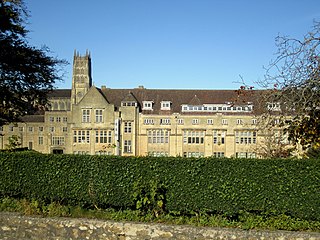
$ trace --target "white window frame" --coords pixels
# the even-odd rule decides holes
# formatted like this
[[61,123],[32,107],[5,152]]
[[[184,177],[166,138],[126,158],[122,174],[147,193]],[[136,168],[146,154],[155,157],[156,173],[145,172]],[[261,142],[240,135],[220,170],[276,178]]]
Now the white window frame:
[[165,157],[169,156],[169,153],[165,151],[150,151],[149,153],[148,151],[148,156],[157,157]]
[[238,144],[247,145],[256,144],[257,142],[257,132],[255,131],[250,130],[246,130],[244,131],[236,131],[235,134],[235,143]]
[[61,146],[65,145],[65,137],[63,136],[52,136],[52,145],[55,146]]
[[96,130],[95,133],[95,143],[108,143],[108,141],[107,130]]
[[204,141],[205,131],[201,130],[185,130],[183,134],[183,143],[186,144],[195,144],[199,145],[204,144]]
[[204,152],[184,152],[183,156],[189,158],[193,157],[194,158],[204,157]]
[[223,152],[214,152],[213,155],[215,158],[221,158],[225,157],[225,153]]
[[39,136],[38,139],[38,145],[43,145],[44,144],[44,140],[43,142],[44,139],[43,136]]
[[199,119],[192,119],[192,125],[198,125],[199,123]]
[[124,148],[124,153],[132,153],[132,141],[130,140],[124,140],[124,145],[123,150]]
[[154,125],[154,119],[151,119],[148,118],[144,119],[144,125]]
[[256,158],[256,153],[254,152],[236,152],[236,158]]
[[184,125],[184,119],[178,119],[177,122],[178,125]]
[[213,144],[216,144],[221,145],[225,144],[226,140],[226,130],[213,130]]
[[131,101],[127,102],[121,102],[121,106],[126,107],[136,106],[135,107],[137,106],[137,102],[132,102],[134,101],[130,102]]
[[103,123],[103,109],[95,109],[95,122],[98,123]]
[[153,110],[153,101],[142,101],[143,105],[142,110]]
[[168,144],[169,142],[169,138],[170,132],[166,129],[151,129],[147,131],[148,139],[148,144]]
[[90,123],[91,121],[91,109],[82,109],[82,122],[85,123]]
[[267,110],[274,111],[281,111],[280,103],[276,103],[268,102],[267,105]]
[[76,143],[90,143],[90,131],[88,130],[74,130],[73,136],[74,138],[73,142]]
[[124,133],[132,133],[132,127],[133,125],[131,121],[125,121],[123,125],[124,125]]
[[170,125],[171,123],[170,124],[170,119],[168,118],[163,118],[165,119],[160,119],[160,125]]
[[73,154],[78,155],[87,155],[90,153],[87,151],[73,151]]
[[274,125],[279,125],[281,122],[279,118],[275,118],[277,119],[274,119]]
[[242,125],[243,124],[243,120],[241,119],[237,119],[236,122],[237,125]]
[[171,110],[171,101],[161,101],[161,110]]

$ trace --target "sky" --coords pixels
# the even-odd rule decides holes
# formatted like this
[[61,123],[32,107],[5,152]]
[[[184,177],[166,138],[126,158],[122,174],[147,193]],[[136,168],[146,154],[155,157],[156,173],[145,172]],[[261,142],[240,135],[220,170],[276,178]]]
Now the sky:
[[62,82],[56,84],[57,88],[71,88],[73,55],[75,50],[84,55],[86,50],[90,51],[92,60],[92,77],[94,85],[98,87],[104,85],[110,88],[125,89],[141,86],[150,89],[238,89],[241,84],[242,79],[249,85],[256,86],[256,82],[264,79],[265,68],[276,55],[277,50],[274,39],[279,35],[283,35],[300,39],[312,29],[314,20],[320,20],[320,0],[314,0],[93,0],[89,1],[79,0],[25,0],[25,4],[30,12],[27,28],[30,32],[28,36],[29,43],[36,47],[47,46],[51,51],[51,56],[66,60],[70,63],[64,68],[65,74]]

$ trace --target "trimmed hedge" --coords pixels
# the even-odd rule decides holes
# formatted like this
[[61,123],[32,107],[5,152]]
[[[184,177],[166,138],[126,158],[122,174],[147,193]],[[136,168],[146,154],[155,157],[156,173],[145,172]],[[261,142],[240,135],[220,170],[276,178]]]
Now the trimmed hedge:
[[[309,220],[320,220],[320,161],[316,159],[301,160],[277,159],[262,160],[256,159],[220,159],[208,158],[196,159],[168,157],[164,158],[140,157],[91,156],[69,155],[47,155],[31,153],[0,153],[0,197],[15,197],[41,200],[46,202],[57,201],[69,204],[75,205],[123,208],[136,208],[139,199],[139,206],[155,206],[149,201],[162,199],[161,206],[162,210],[186,213],[195,212],[220,213],[230,216],[236,215],[243,211],[271,214],[280,214],[284,213],[293,217]],[[160,193],[162,196],[153,196]]]

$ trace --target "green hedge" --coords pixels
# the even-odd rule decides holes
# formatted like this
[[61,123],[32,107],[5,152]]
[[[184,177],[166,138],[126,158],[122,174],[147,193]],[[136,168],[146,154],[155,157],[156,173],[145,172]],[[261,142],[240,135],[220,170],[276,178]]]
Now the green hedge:
[[[33,198],[45,201],[58,201],[68,204],[77,204],[91,206],[126,208],[135,208],[140,200],[140,207],[148,207],[152,206],[151,200],[157,201],[162,198],[164,204],[162,210],[187,213],[194,212],[209,212],[227,214],[231,216],[243,211],[273,214],[285,213],[293,217],[310,220],[320,220],[320,161],[316,159],[298,160],[275,159],[271,160],[245,159],[216,159],[212,158],[194,159],[181,158],[121,157],[88,156],[70,155],[48,155],[29,153],[0,153],[0,196]],[[164,196],[153,197],[150,191]]]

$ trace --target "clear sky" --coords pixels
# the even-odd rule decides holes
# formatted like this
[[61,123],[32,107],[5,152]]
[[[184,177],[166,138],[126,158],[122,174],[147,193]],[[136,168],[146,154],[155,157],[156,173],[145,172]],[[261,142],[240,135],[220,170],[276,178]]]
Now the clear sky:
[[98,87],[102,85],[112,88],[134,88],[140,85],[150,89],[237,89],[241,80],[240,74],[248,84],[263,79],[264,71],[263,66],[267,66],[271,59],[275,58],[276,47],[275,38],[278,34],[301,38],[312,29],[313,21],[320,20],[320,0],[314,0],[93,0],[89,1],[79,0],[24,0],[31,15],[28,27],[31,31],[29,35],[29,42],[38,47],[45,45],[49,47],[53,56],[67,60],[70,64],[65,67],[66,74],[63,82],[55,85],[59,88],[71,88],[72,64],[73,54],[75,49],[84,55],[87,49],[91,52],[92,62],[92,74],[94,85]]

